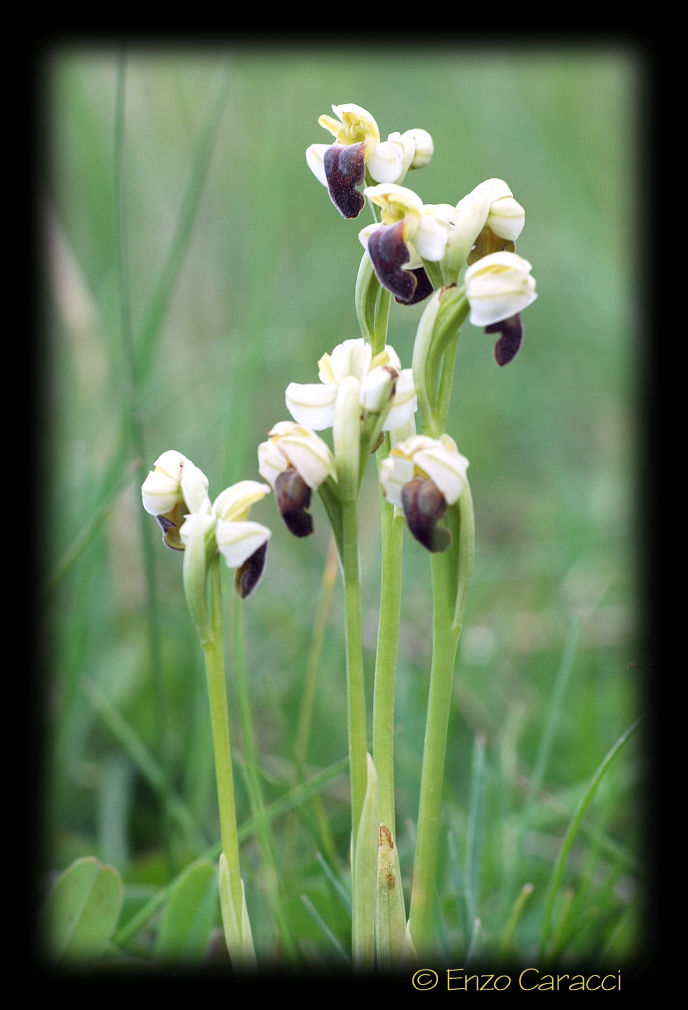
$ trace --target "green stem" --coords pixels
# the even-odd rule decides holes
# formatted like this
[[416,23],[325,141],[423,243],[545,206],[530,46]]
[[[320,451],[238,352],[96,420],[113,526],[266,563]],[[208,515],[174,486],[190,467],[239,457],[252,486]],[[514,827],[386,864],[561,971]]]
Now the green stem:
[[232,897],[235,909],[242,909],[242,893],[232,760],[223,646],[221,599],[220,558],[218,554],[209,563],[210,587],[210,617],[207,634],[200,639],[205,661],[214,755],[222,850],[229,866]]
[[448,570],[448,553],[432,554],[433,624],[433,645],[431,671],[420,789],[420,797],[409,922],[409,930],[416,949],[420,954],[429,953],[431,934],[432,908],[435,886],[440,815],[448,723],[451,704],[454,666],[459,635],[453,628],[448,584],[451,574]]
[[358,530],[358,502],[353,499],[342,502],[342,566],[345,590],[347,683],[348,699],[348,732],[351,790],[352,830],[355,843],[366,787],[367,775],[367,738],[360,585]]
[[443,553],[433,554],[431,558],[433,601],[433,638],[431,672],[421,777],[418,823],[409,922],[409,931],[418,954],[431,953],[432,925],[432,906],[435,892],[440,819],[449,715],[451,710],[455,661],[463,623],[463,616],[473,565],[474,541],[473,507],[469,488],[467,484],[458,502],[459,520],[453,531],[453,537],[458,537],[458,544]]
[[[373,702],[373,755],[378,777],[380,819],[396,839],[395,816],[395,777],[394,773],[395,687],[401,603],[401,566],[405,523],[403,515],[396,515],[394,507],[381,496],[381,567],[380,604]],[[386,456],[388,447],[379,453]]]
[[234,678],[245,757],[246,778],[252,815],[254,819],[263,858],[263,870],[266,889],[276,917],[281,945],[290,959],[297,957],[298,951],[285,913],[273,837],[261,786],[260,774],[251,707],[245,652],[243,618],[243,601],[236,595],[233,601],[234,621]]

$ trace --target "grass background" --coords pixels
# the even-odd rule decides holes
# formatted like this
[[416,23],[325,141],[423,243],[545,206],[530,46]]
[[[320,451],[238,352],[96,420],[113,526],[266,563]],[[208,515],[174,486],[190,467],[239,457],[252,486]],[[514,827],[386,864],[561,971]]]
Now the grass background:
[[[274,422],[285,418],[284,389],[288,381],[314,382],[319,355],[358,333],[352,294],[361,251],[357,223],[341,219],[305,165],[304,148],[329,137],[316,121],[334,103],[355,101],[374,113],[383,134],[422,125],[436,141],[433,161],[407,181],[428,202],[456,202],[485,177],[504,177],[528,214],[517,250],[532,263],[540,297],[524,314],[525,345],[511,366],[496,368],[491,338],[467,324],[460,342],[449,430],[469,460],[477,523],[476,569],[465,621],[450,728],[438,930],[448,963],[497,956],[509,911],[524,884],[535,887],[514,935],[511,956],[525,964],[537,957],[552,870],[572,814],[604,756],[644,709],[650,656],[641,588],[644,345],[635,261],[643,66],[636,53],[622,46],[449,44],[350,48],[232,44],[213,46],[61,46],[46,54],[42,75],[46,153],[39,191],[45,270],[45,475],[52,490],[51,524],[42,566],[40,610],[44,639],[43,869],[48,874],[89,853],[117,867],[126,885],[123,921],[218,838],[203,667],[183,597],[180,557],[161,548],[154,522],[139,507],[141,478],[164,449],[178,448],[206,471],[213,495],[235,480],[257,477],[256,447]],[[251,516],[273,527],[265,578],[245,608],[247,660],[266,797],[271,802],[322,769],[331,769],[318,794],[325,830],[307,799],[273,821],[289,913],[310,964],[336,951],[310,906],[346,946],[348,912],[331,879],[345,879],[348,835],[342,600],[338,582],[327,615],[306,764],[301,776],[294,763],[294,744],[329,539],[324,511],[315,503],[315,535],[305,542],[290,538],[269,498]],[[646,894],[644,856],[646,748],[637,733],[606,775],[586,814],[558,887],[550,947],[560,958],[616,967],[642,958]],[[422,548],[407,537],[398,682],[398,829],[403,868],[410,874],[429,657],[429,569]],[[369,480],[362,504],[364,634],[372,673],[379,579],[375,482]],[[270,959],[274,948],[274,916],[265,903],[258,845],[249,831],[244,844],[249,904],[258,946]],[[421,307],[393,307],[388,337],[407,366]],[[153,948],[154,917],[128,948],[145,958]],[[172,793],[185,812],[171,816],[163,800]],[[247,820],[247,798],[238,775],[240,819]]]

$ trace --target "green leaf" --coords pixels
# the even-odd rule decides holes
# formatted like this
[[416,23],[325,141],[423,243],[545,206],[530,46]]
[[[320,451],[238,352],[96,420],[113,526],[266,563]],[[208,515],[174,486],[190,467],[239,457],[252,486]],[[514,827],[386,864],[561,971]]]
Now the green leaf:
[[379,828],[379,801],[377,773],[372,758],[367,754],[367,785],[357,832],[355,845],[353,883],[353,943],[354,963],[358,969],[369,969],[375,964],[375,920],[377,885],[377,871]]
[[254,969],[256,964],[256,959],[251,927],[246,904],[243,880],[239,881],[241,892],[241,908],[237,908],[233,896],[230,875],[230,868],[224,852],[219,856],[219,891],[224,932],[227,949],[232,963],[237,967],[244,969]]
[[156,944],[156,956],[159,960],[198,961],[204,957],[216,919],[218,890],[215,868],[210,861],[200,861],[189,866],[180,876],[172,889],[163,916]]
[[101,957],[116,927],[122,907],[123,891],[121,878],[114,868],[104,865],[93,856],[78,858],[60,874],[50,891],[43,907],[40,920],[50,958],[56,962],[92,961]]

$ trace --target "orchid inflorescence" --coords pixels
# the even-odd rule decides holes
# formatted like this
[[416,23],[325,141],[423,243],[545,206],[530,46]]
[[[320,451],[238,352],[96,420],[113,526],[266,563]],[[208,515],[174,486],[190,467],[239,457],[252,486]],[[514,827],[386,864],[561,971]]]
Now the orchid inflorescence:
[[[493,177],[481,183],[456,203],[428,204],[403,184],[408,173],[429,164],[435,149],[429,132],[416,128],[382,138],[373,115],[351,102],[318,120],[334,138],[330,144],[312,144],[306,151],[307,164],[343,218],[356,220],[367,203],[374,221],[357,231],[363,257],[356,284],[356,306],[362,337],[347,336],[321,356],[313,372],[287,384],[283,399],[289,418],[274,423],[257,449],[258,472],[265,484],[249,478],[228,487],[211,503],[206,475],[181,453],[170,449],[158,458],[142,487],[143,508],[158,519],[166,546],[187,553],[184,569],[185,590],[204,643],[210,626],[205,606],[206,576],[212,562],[220,557],[235,571],[235,588],[242,599],[254,591],[263,573],[270,529],[249,519],[249,510],[271,491],[288,531],[301,539],[313,533],[312,496],[319,495],[332,527],[345,583],[352,828],[353,960],[369,961],[373,944],[379,964],[391,964],[428,944],[440,786],[425,779],[443,769],[447,704],[473,558],[473,511],[467,475],[469,463],[446,430],[459,328],[465,320],[499,337],[493,350],[498,366],[512,361],[523,343],[521,312],[537,298],[530,263],[514,251],[525,223],[525,213],[505,181]],[[375,836],[388,841],[383,859],[388,879],[399,870],[395,851],[390,761],[378,779],[366,742],[356,512],[367,461],[376,455],[385,524],[400,521],[433,558],[434,653],[431,691],[438,694],[428,712],[411,912],[406,924],[402,902],[369,876]],[[427,301],[418,327],[411,366],[405,368],[386,337],[390,299],[405,307]],[[236,853],[222,897],[227,943],[244,949],[250,935]],[[383,544],[383,586],[400,579],[400,557]],[[387,676],[380,660],[375,677]],[[377,925],[368,929],[374,905]],[[391,634],[381,619],[380,635]],[[331,431],[331,444],[319,434]],[[223,856],[232,847],[223,840]]]

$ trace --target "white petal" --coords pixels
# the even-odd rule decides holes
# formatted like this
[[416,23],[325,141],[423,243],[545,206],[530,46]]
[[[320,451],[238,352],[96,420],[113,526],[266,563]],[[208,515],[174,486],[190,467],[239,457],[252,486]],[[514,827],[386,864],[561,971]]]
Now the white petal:
[[166,474],[173,479],[180,482],[182,466],[189,460],[183,454],[175,450],[167,450],[160,455],[154,464],[154,468]]
[[206,514],[195,513],[186,516],[185,520],[179,530],[179,536],[186,545],[192,537],[199,536],[205,536],[214,526],[216,521],[213,516]]
[[367,250],[368,244],[368,239],[371,234],[379,228],[379,224],[374,223],[364,227],[359,231],[358,236],[359,240],[364,248]]
[[444,255],[451,228],[452,219],[455,214],[455,208],[445,205],[438,205],[437,208],[426,207],[420,219],[412,240],[414,247],[422,258],[434,262],[439,261]]
[[508,252],[497,252],[478,260],[467,269],[464,279],[466,294],[471,308],[470,321],[477,326],[486,326],[514,315],[530,305],[537,297],[534,278],[530,274],[532,264],[516,254]]
[[288,462],[283,453],[281,453],[277,445],[271,438],[258,445],[258,470],[260,474],[269,484],[273,490],[277,476],[287,468]]
[[386,141],[378,144],[373,153],[367,158],[366,165],[371,177],[380,183],[396,183],[404,173],[404,148],[402,144],[389,139]]
[[401,370],[401,362],[397,353],[391,345],[386,345],[384,350],[387,356],[389,365],[398,370]]
[[412,369],[405,369],[398,375],[396,385],[395,392],[388,415],[383,426],[383,430],[393,431],[408,423],[412,418],[417,408],[417,402]]
[[504,197],[492,203],[486,224],[498,237],[515,242],[521,233],[525,223],[525,212],[522,206],[512,197]]
[[391,454],[382,461],[380,468],[380,480],[386,499],[395,506],[401,507],[401,493],[404,486],[413,476],[413,461],[400,455]]
[[142,502],[145,511],[153,516],[164,515],[172,511],[182,500],[181,490],[179,482],[162,472],[154,470],[149,472],[141,488]]
[[269,434],[273,442],[289,464],[293,465],[302,478],[312,489],[316,489],[329,475],[334,476],[334,466],[332,454],[327,443],[308,427],[287,421],[275,425]]
[[181,489],[184,500],[190,513],[208,513],[210,509],[210,502],[207,494],[209,483],[205,474],[188,459],[182,466],[181,477]]
[[380,412],[386,407],[390,400],[393,388],[396,381],[396,370],[385,365],[373,368],[367,375],[360,387],[360,402],[365,411]]
[[163,515],[172,511],[183,499],[181,488],[181,480],[183,465],[189,462],[185,456],[176,450],[167,450],[158,457],[154,464],[154,469],[149,472],[141,488],[143,508],[151,515]]
[[271,537],[271,531],[266,527],[257,523],[248,521],[232,522],[218,519],[215,532],[218,548],[229,567],[235,568],[240,566],[260,548]]
[[296,422],[314,430],[322,430],[332,426],[337,389],[336,385],[322,383],[308,384],[290,383],[286,390],[285,397],[287,408]]
[[402,140],[413,145],[413,154],[409,168],[416,169],[423,167],[428,164],[431,159],[434,152],[434,143],[432,137],[429,132],[421,128],[417,128],[406,131],[402,136]]
[[356,338],[347,340],[336,346],[330,355],[331,367],[335,382],[340,383],[346,376],[353,376],[361,383],[369,371],[372,354],[370,344],[362,338]]
[[213,514],[219,518],[228,522],[246,519],[251,506],[264,498],[271,489],[268,485],[251,480],[243,480],[225,489],[215,500],[212,507]]
[[422,449],[414,455],[414,462],[417,467],[423,470],[439,489],[449,505],[453,504],[460,496],[465,486],[466,473],[469,463],[465,456],[459,453],[453,440],[445,435],[442,440],[437,440],[433,446]]
[[313,144],[308,147],[306,151],[306,157],[307,165],[321,184],[327,187],[327,180],[323,163],[324,155],[331,145],[321,144]]

